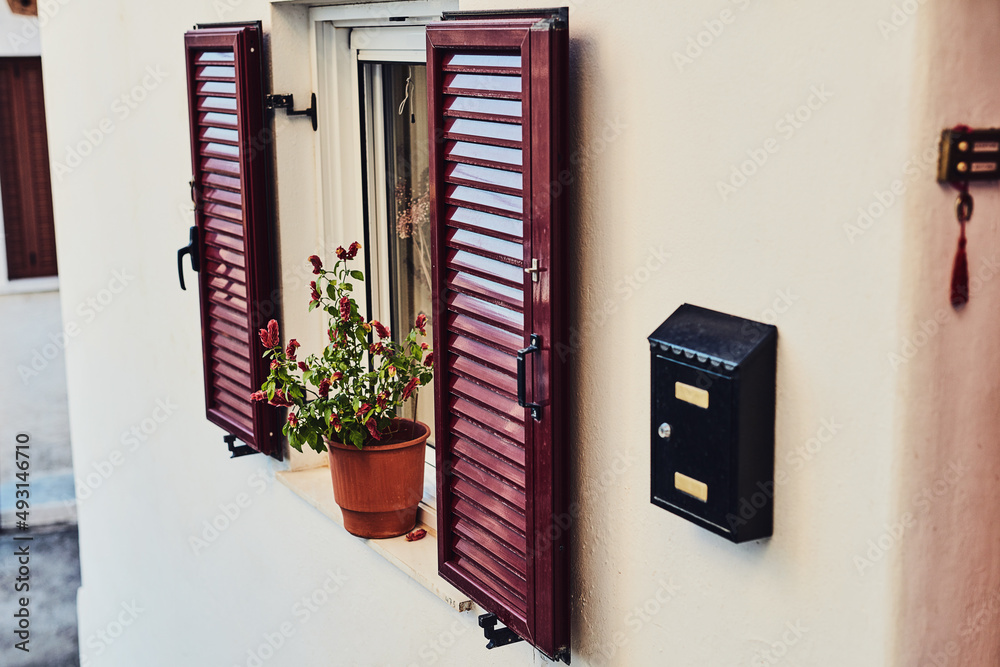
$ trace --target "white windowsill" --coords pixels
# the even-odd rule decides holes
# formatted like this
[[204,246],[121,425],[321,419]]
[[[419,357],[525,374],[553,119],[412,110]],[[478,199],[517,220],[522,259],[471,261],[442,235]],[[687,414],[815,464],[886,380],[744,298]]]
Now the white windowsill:
[[[418,517],[417,527],[427,530],[427,537],[414,542],[407,542],[404,536],[387,539],[365,539],[367,545],[412,578],[460,612],[472,610],[473,604],[470,599],[437,574],[437,546],[435,522],[432,510],[422,505]],[[276,478],[304,500],[342,527],[343,523],[341,511],[334,501],[330,472],[327,466],[301,470],[276,472]]]

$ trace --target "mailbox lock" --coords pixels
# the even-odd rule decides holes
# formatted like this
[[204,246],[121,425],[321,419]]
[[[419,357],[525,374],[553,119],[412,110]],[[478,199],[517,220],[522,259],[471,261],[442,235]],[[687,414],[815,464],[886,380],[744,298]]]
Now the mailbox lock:
[[658,428],[657,434],[663,439],[669,439],[671,435],[671,427],[669,423],[663,422]]

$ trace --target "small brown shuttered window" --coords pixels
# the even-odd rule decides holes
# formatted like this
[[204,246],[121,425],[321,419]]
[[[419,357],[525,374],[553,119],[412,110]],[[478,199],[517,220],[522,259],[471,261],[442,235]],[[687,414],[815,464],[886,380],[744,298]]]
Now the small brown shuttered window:
[[3,201],[3,227],[5,235],[8,276],[10,280],[57,275],[57,269],[51,188],[40,57],[19,57],[15,58],[0,58],[0,191]]
[[273,294],[267,184],[267,131],[263,121],[262,52],[259,26],[201,28],[185,34],[196,224],[200,277],[199,282],[207,411],[208,419],[257,450],[281,459],[281,450],[275,410],[264,403],[249,401],[250,394],[259,388],[269,371],[256,335],[276,309]]
[[[524,639],[551,657],[568,657],[569,635],[568,567],[565,540],[566,499],[562,412],[567,389],[557,344],[566,340],[562,332],[560,256],[563,200],[550,190],[564,167],[563,133],[568,34],[565,18],[505,15],[499,18],[447,20],[427,27],[430,124],[432,133],[431,186],[435,294],[440,295],[435,322],[439,572]],[[536,341],[540,351],[524,352],[524,401],[541,405],[535,412],[518,404],[518,352]]]

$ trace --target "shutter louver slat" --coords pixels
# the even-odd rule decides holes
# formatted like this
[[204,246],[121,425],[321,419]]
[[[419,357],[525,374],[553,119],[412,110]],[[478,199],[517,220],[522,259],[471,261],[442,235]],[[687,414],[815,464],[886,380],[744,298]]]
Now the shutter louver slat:
[[[427,27],[428,84],[431,148],[431,210],[436,308],[443,326],[435,327],[439,569],[441,575],[550,657],[569,657],[568,572],[562,527],[553,535],[554,518],[565,511],[564,465],[560,430],[562,368],[554,364],[553,345],[564,339],[562,318],[552,304],[558,279],[554,249],[560,233],[562,207],[550,194],[549,185],[557,181],[562,138],[555,121],[567,59],[565,22],[540,11],[521,17],[443,21]],[[531,334],[542,336],[542,350],[527,363],[528,400],[544,404],[538,422],[517,401],[517,350],[527,347]],[[536,281],[524,272],[535,258],[542,268]]]
[[260,27],[256,26],[201,28],[186,33],[192,156],[201,260],[200,291],[202,318],[207,418],[259,451],[281,459],[275,408],[250,401],[250,394],[260,388],[269,368],[260,351],[256,331],[267,323],[265,313],[271,313],[271,280],[266,151],[246,149],[264,133]]

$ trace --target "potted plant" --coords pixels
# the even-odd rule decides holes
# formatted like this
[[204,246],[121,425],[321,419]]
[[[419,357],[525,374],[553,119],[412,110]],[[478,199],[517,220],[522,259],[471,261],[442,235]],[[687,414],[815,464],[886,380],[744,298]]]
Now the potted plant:
[[[365,321],[353,296],[354,281],[364,281],[363,272],[347,267],[362,247],[356,242],[336,250],[337,261],[329,271],[315,254],[309,258],[317,279],[311,283],[310,311],[319,308],[328,314],[328,342],[321,354],[297,358],[298,341],[291,339],[283,348],[275,320],[259,332],[265,357],[271,359],[270,375],[251,399],[289,408],[283,431],[292,447],[301,452],[303,445],[328,454],[335,498],[342,510],[345,528],[354,535],[371,538],[400,536],[413,528],[423,488],[424,450],[430,428],[415,418],[417,389],[431,381],[433,355],[427,343],[418,340],[426,335],[427,316],[421,313],[406,337],[395,343],[388,328],[376,320]],[[400,413],[403,404],[412,398],[414,419],[404,419]]]

